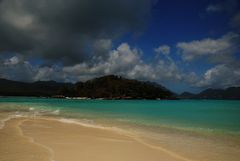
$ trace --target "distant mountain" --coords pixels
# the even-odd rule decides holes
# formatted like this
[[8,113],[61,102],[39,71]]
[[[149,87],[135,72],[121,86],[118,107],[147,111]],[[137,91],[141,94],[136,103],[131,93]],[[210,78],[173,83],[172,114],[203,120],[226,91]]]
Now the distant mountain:
[[186,99],[240,99],[240,87],[229,87],[231,88],[223,89],[212,89],[210,88],[203,91],[197,94],[193,94],[191,93],[185,92],[180,95],[179,94],[179,98]]
[[178,96],[182,99],[186,99],[193,98],[195,97],[195,94],[188,92],[184,92]]
[[79,82],[75,84],[67,83],[60,83],[53,81],[40,81],[31,83],[27,83],[7,80],[5,79],[0,79],[0,96],[32,96],[55,97],[82,97],[93,98],[116,99],[176,99],[175,94],[170,91],[164,87],[155,83],[139,81],[137,80],[123,78],[119,76],[112,75],[108,75],[103,77],[97,78],[84,82]]
[[8,80],[6,79],[0,79],[0,96],[41,96],[50,97],[54,95],[58,95],[62,88],[68,87],[69,88],[74,86],[73,84],[69,83],[60,83],[53,81],[39,81],[31,83],[21,82]]

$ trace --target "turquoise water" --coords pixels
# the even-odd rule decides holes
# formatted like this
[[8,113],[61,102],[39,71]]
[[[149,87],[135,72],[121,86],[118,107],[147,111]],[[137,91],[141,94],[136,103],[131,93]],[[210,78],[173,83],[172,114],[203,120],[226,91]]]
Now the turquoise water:
[[130,124],[158,127],[169,127],[173,128],[215,132],[240,134],[240,100],[234,100],[231,101],[227,100],[166,100],[162,101],[138,100],[78,100],[56,99],[38,98],[11,97],[7,98],[0,98],[0,111],[9,111],[22,112],[20,111],[30,112],[34,111],[42,114],[55,115],[59,117],[79,119],[84,119],[96,121],[108,120],[109,121],[124,123],[132,123]]

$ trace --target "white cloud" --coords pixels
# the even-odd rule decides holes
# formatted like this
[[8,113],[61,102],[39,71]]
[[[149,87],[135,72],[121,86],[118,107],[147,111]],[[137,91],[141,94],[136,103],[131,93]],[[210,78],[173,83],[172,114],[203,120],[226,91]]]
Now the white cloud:
[[140,57],[141,55],[141,51],[137,49],[131,49],[129,45],[127,43],[123,43],[115,50],[110,50],[108,56],[105,60],[101,60],[92,64],[83,63],[77,64],[73,66],[68,66],[63,68],[63,71],[68,73],[87,74],[97,75],[98,74],[107,74],[120,73],[125,72],[131,69],[137,64],[138,64],[142,61]]
[[170,52],[170,47],[167,45],[160,45],[159,47],[154,49],[154,50],[157,54],[161,54],[168,55]]
[[181,42],[177,43],[177,48],[179,49],[183,59],[187,61],[190,61],[197,58],[205,56],[217,56],[225,54],[230,54],[228,53],[234,52],[235,44],[236,46],[234,39],[239,39],[240,36],[237,34],[233,33],[229,33],[217,39],[208,38],[200,40],[196,40],[189,42]]
[[[132,76],[137,75],[136,69],[140,67],[136,67],[139,66],[143,67],[145,65],[144,64],[141,58],[141,52],[140,50],[135,48],[131,48],[127,43],[122,43],[115,50],[110,50],[108,56],[105,60],[100,60],[92,64],[82,63],[71,66],[67,66],[63,68],[63,72],[67,75],[74,75],[78,76],[81,75],[85,75],[88,77],[86,78],[95,77],[101,75],[112,74],[116,74],[128,76]],[[74,78],[77,79],[82,78],[82,76],[80,77]]]
[[208,13],[225,12],[231,13],[237,10],[238,10],[238,8],[239,0],[224,0],[222,1],[221,1],[217,3],[208,5],[206,8],[206,10]]
[[33,66],[27,61],[23,60],[23,59],[16,56],[14,56],[12,57],[4,60],[0,60],[0,75],[1,77],[13,80],[30,81],[32,81],[35,73],[36,72]]
[[239,86],[240,84],[240,67],[236,68],[222,64],[220,65],[218,65],[206,71],[202,79],[199,80],[195,85],[199,87],[206,87],[223,88],[233,86]]
[[214,4],[216,5],[211,5],[207,6],[206,11],[209,12],[219,12],[223,10],[222,6],[218,4]]
[[14,56],[8,59],[5,59],[4,61],[4,65],[15,65],[19,63],[20,63],[20,58],[16,56]]
[[238,85],[240,85],[240,65],[239,60],[236,55],[238,54],[240,47],[240,36],[235,33],[228,33],[217,39],[208,38],[200,40],[196,40],[189,42],[181,42],[177,44],[177,47],[180,51],[183,60],[187,61],[191,61],[200,58],[206,58],[207,62],[215,66],[205,71],[203,75],[198,77],[194,74],[188,77],[187,76],[183,77],[187,80],[184,81],[191,83],[193,86],[198,87],[205,88],[209,87],[222,88]]
[[163,61],[165,60],[159,60],[157,64],[156,64],[154,69],[156,72],[158,79],[161,80],[165,81],[168,80],[174,81],[178,81],[182,79],[183,74],[179,69],[179,68],[175,63],[174,61],[167,59],[168,60]]
[[134,66],[134,68],[127,73],[127,77],[135,79],[133,78],[137,79],[136,78],[144,80],[157,80],[157,75],[155,69],[150,65],[142,63],[143,64],[138,64]]
[[38,72],[37,70],[36,74],[33,79],[36,81],[41,80],[43,81],[48,80],[56,80],[56,70],[53,69],[55,68],[47,67],[41,67],[43,68],[38,68]]
[[109,51],[108,57],[104,61],[100,61],[93,64],[81,63],[73,66],[63,67],[63,71],[66,75],[71,76],[69,75],[75,76],[74,80],[81,80],[84,78],[91,78],[102,75],[113,74],[121,75],[125,77],[136,79],[144,80],[157,81],[176,81],[181,80],[183,75],[180,71],[178,66],[175,63],[169,56],[170,55],[165,55],[166,59],[158,59],[157,62],[146,63],[142,58],[142,51],[136,48],[132,48],[126,43],[122,43],[114,50]]
[[113,71],[117,71],[119,69],[123,69],[123,70],[131,68],[137,64],[141,62],[141,57],[140,59],[141,53],[141,51],[135,48],[133,49],[129,48],[131,47],[126,43],[122,43],[117,49],[110,52],[110,56],[107,62],[111,66],[111,70]]

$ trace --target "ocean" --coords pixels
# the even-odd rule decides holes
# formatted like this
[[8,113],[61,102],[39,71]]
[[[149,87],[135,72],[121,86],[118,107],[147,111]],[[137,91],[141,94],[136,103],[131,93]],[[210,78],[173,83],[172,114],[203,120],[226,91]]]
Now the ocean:
[[234,135],[240,135],[240,100],[85,100],[63,99],[41,98],[19,97],[2,97],[0,100],[0,112],[9,112],[14,115],[19,116],[29,116],[33,117],[42,116],[49,116],[57,118],[73,120],[83,122],[89,124],[100,125],[123,126],[129,128],[136,128],[140,127],[154,129],[166,128],[186,131],[207,134]]

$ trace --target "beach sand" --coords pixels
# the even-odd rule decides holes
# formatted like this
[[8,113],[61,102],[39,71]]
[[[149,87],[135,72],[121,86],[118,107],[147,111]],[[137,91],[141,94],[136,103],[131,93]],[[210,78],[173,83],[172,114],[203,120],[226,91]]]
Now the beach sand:
[[[181,143],[173,143],[170,145],[175,145],[179,147],[172,150],[165,142],[161,146],[161,142],[147,141],[141,138],[126,132],[108,129],[83,126],[71,123],[65,123],[57,120],[45,118],[24,118],[20,117],[11,119],[5,122],[5,124],[0,131],[0,161],[81,161],[153,161],[206,161],[210,160],[227,161],[229,160],[234,161],[240,158],[240,154],[236,155],[237,151],[232,154],[226,151],[225,154],[219,154],[215,159],[207,157],[215,152],[216,148],[211,151],[203,146],[196,146],[199,144],[191,144],[193,148],[186,147],[187,144]],[[196,147],[196,150],[188,151],[192,149]],[[200,154],[206,154],[202,158]],[[174,141],[179,140],[177,136]],[[184,149],[189,152],[184,153]],[[165,136],[166,140],[170,139]]]

